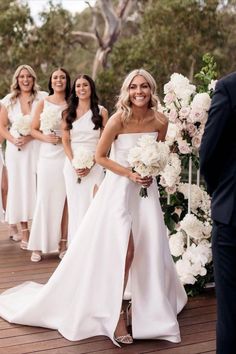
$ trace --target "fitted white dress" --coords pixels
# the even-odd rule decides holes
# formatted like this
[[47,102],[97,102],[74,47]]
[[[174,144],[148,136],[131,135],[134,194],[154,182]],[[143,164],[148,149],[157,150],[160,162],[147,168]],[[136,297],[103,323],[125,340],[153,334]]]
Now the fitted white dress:
[[[178,278],[170,252],[162,212],[159,201],[159,195],[157,186],[154,182],[148,189],[148,198],[141,198],[139,194],[140,186],[134,183],[126,177],[120,176],[108,171],[77,232],[64,258],[46,285],[30,282],[9,290],[0,296],[0,315],[10,322],[56,329],[65,337],[70,340],[78,340],[98,335],[105,335],[114,341],[113,336],[119,318],[122,299],[126,253],[131,229],[133,234],[135,251],[131,272],[132,314],[132,332],[134,338],[143,339],[163,339],[174,342],[180,342],[180,335],[177,314],[181,311],[187,300],[186,293]],[[122,165],[127,166],[126,160],[129,149],[135,145],[141,133],[119,135],[113,144],[112,151],[113,158]]]
[[[18,148],[8,140],[6,143],[5,159],[8,177],[8,189],[6,211],[5,219],[10,224],[15,224],[22,221],[26,222],[32,219],[33,216],[36,198],[36,165],[38,157],[38,141],[32,140],[22,147],[20,152]],[[8,114],[8,118],[11,124],[20,116],[22,115],[20,102],[18,98],[14,104],[11,103],[11,94],[8,95],[2,99],[1,103],[6,107]],[[46,96],[47,92],[39,92],[32,104],[31,117],[32,118],[34,113],[35,107],[38,101]]]
[[[70,243],[88,208],[93,198],[95,187],[100,185],[104,177],[104,172],[102,167],[97,164],[94,165],[87,176],[81,179],[81,183],[77,183],[78,177],[69,159],[66,158],[64,169],[64,175],[65,179],[69,218],[68,231],[68,239]],[[70,129],[71,146],[73,153],[81,147],[95,154],[96,147],[101,133],[100,129],[94,131],[94,124],[92,121],[92,111],[90,110],[80,118],[73,122],[71,131]]]
[[[61,223],[66,195],[64,178],[63,173],[63,168],[65,160],[65,154],[62,144],[53,145],[52,143],[41,142],[39,157],[37,168],[37,200],[31,228],[28,246],[28,250],[37,250],[46,253],[54,252],[58,251],[58,245],[61,235]],[[52,106],[60,118],[62,113],[66,106],[59,106],[44,99],[44,110]],[[61,137],[60,122],[54,131],[59,136]]]

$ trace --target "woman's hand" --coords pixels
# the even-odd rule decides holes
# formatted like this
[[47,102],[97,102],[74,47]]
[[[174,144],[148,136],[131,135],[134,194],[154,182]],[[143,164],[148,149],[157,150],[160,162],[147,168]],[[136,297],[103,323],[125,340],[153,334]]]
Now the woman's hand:
[[87,168],[83,168],[85,169],[75,169],[76,172],[78,176],[82,178],[83,177],[87,176],[89,173],[91,169]]
[[147,188],[151,185],[153,181],[153,177],[151,176],[143,177],[143,178],[136,172],[130,172],[129,179],[138,184],[139,184],[144,187]]
[[34,138],[30,135],[26,135],[28,136],[21,136],[18,138],[13,138],[13,143],[16,147],[20,148],[27,144],[27,143],[33,139]]
[[54,145],[56,145],[60,143],[61,143],[61,138],[58,136],[54,134],[46,134],[48,135],[44,135],[44,141],[48,143],[50,143]]

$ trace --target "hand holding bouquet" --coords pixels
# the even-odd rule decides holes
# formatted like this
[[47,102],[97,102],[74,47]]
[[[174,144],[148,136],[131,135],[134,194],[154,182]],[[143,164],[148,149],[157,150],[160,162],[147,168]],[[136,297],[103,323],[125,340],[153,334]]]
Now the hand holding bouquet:
[[46,107],[40,115],[40,129],[43,133],[44,134],[48,134],[55,133],[55,130],[57,130],[61,120],[61,116],[57,107]]
[[[90,151],[89,151],[82,147],[80,147],[74,152],[74,156],[72,160],[72,165],[76,170],[79,169],[91,169],[94,164],[94,154]],[[78,177],[77,182],[80,183],[81,183],[81,177]]]
[[[149,176],[156,176],[163,170],[167,163],[169,155],[169,148],[166,143],[162,142],[157,142],[154,136],[145,134],[146,135],[141,136],[137,143],[137,145],[130,149],[127,160],[132,168],[132,170],[136,172],[143,178]],[[148,196],[147,192],[147,188],[142,186],[139,195],[142,197],[146,197]]]
[[[21,115],[17,117],[12,124],[10,131],[11,135],[15,138],[18,138],[24,136],[30,135],[31,129],[31,116],[29,115]],[[22,151],[21,150],[18,146],[18,151]]]

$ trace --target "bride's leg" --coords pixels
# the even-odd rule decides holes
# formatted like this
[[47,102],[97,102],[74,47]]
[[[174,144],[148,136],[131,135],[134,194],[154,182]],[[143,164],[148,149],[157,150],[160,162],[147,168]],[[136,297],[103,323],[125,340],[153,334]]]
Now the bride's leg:
[[60,253],[59,254],[59,258],[62,259],[67,249],[68,228],[68,211],[67,198],[65,201],[62,218],[61,223],[61,237],[59,245],[59,249]]
[[[121,343],[127,344],[131,344],[133,341],[132,337],[130,335],[127,330],[124,313],[121,308],[120,316],[117,325],[114,335],[116,340]],[[134,252],[134,245],[132,232],[131,232],[127,251],[126,258],[125,268],[124,283],[124,291],[125,289],[128,281],[129,271],[133,260]]]

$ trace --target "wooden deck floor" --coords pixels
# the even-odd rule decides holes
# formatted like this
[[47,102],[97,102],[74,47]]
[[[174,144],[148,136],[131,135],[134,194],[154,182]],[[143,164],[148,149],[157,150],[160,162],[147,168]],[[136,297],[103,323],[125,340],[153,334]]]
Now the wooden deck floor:
[[[114,346],[112,342],[105,337],[100,336],[77,342],[72,342],[65,339],[56,331],[39,328],[9,324],[0,318],[0,354],[24,354],[28,353],[41,354],[117,354],[145,354],[149,353],[168,354],[193,354],[202,353],[215,354],[215,322],[216,318],[215,299],[213,290],[208,290],[204,295],[189,300],[188,304],[179,316],[179,321],[181,329],[182,342],[178,344],[174,344],[164,341],[157,340],[143,341],[136,340],[133,345],[120,348]],[[56,256],[52,256],[48,257],[39,263],[35,264],[30,261],[30,252],[20,250],[19,245],[9,240],[5,225],[0,225],[0,292],[11,287],[19,284],[27,280],[32,280],[42,283],[46,282],[59,262]]]

